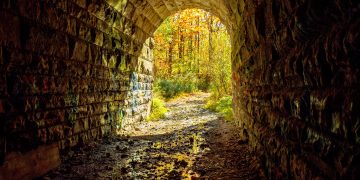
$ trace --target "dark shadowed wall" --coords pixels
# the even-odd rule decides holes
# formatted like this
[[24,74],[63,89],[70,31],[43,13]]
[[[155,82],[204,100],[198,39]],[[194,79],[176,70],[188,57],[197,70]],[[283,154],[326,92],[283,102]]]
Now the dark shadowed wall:
[[227,27],[232,39],[233,87],[235,119],[243,132],[242,138],[247,138],[254,153],[261,161],[267,175],[272,179],[287,179],[340,178],[359,177],[360,168],[360,116],[359,70],[360,64],[360,3],[354,0],[315,0],[211,0],[207,1],[187,0],[2,0],[0,6],[0,179],[16,178],[20,179],[39,176],[60,164],[59,151],[113,134],[137,121],[144,119],[148,112],[152,86],[152,41],[148,39],[166,17],[186,8],[202,8],[216,14]]

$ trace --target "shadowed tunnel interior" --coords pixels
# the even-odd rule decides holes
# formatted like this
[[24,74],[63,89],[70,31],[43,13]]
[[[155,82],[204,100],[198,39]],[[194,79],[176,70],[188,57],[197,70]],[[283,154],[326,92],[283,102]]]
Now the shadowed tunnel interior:
[[218,16],[227,27],[232,41],[232,76],[235,119],[251,149],[261,161],[266,175],[272,179],[356,178],[360,176],[360,95],[359,91],[360,71],[360,2],[353,0],[268,0],[115,0],[2,0],[0,7],[0,179],[21,179],[39,177],[60,164],[59,151],[90,142],[125,129],[135,122],[144,119],[148,113],[153,79],[151,50],[153,45],[149,38],[165,18],[181,10],[189,8],[201,8]]

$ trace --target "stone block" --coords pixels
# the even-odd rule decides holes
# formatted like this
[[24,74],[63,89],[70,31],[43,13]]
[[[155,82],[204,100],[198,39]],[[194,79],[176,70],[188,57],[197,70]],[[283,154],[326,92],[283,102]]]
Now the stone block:
[[75,45],[72,50],[69,51],[72,52],[71,59],[78,61],[84,62],[87,59],[86,52],[88,50],[88,46],[85,42],[81,41],[77,41],[76,40]]
[[11,14],[4,11],[1,11],[0,14],[0,44],[2,45],[6,45],[10,47],[20,48],[21,46],[20,31],[21,31],[20,27],[21,25],[20,20],[18,17],[11,15]]
[[102,32],[98,31],[96,31],[95,36],[95,42],[94,43],[99,46],[103,46],[104,36]]
[[76,24],[78,23],[77,22],[75,18],[70,18],[72,17],[68,18],[67,19],[67,25],[66,32],[70,34],[71,35],[76,36],[77,32],[77,26],[80,26]]
[[35,0],[19,0],[17,1],[19,14],[24,17],[32,19],[39,19],[40,17],[41,11],[40,2]]
[[74,127],[73,130],[73,134],[77,134],[85,130],[86,130],[84,126],[84,121],[88,119],[79,119],[76,121],[75,122],[73,126]]
[[76,136],[73,136],[69,138],[66,139],[66,147],[70,148],[75,146],[78,145],[79,141],[79,137],[75,135]]
[[86,7],[87,9],[87,1],[85,0],[75,0],[74,3],[79,6],[85,9]]
[[31,179],[39,177],[44,174],[60,165],[60,161],[59,150],[57,144],[52,144],[50,145],[44,145],[37,148],[28,152],[23,154],[18,152],[12,152],[6,155],[5,160],[3,164],[0,168],[0,179]]
[[40,20],[41,18],[41,22],[57,30],[66,31],[67,27],[67,18],[65,13],[64,12],[67,8],[67,1],[58,1],[54,3],[52,2],[40,2],[40,5],[44,7],[41,12],[42,14]]

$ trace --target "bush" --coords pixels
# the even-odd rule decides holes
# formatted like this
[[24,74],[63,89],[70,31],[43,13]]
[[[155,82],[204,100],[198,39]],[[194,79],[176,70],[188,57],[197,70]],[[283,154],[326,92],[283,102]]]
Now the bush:
[[229,121],[233,119],[232,101],[232,96],[225,96],[216,101],[215,99],[211,98],[210,99],[207,103],[205,107],[207,109],[209,109],[213,111],[219,112],[225,119]]
[[197,83],[197,89],[198,89],[204,92],[208,92],[210,90],[211,84],[212,83],[208,82],[208,80],[199,79]]
[[152,101],[151,112],[150,116],[146,119],[149,121],[158,120],[165,117],[165,113],[168,111],[166,107],[164,105],[164,101],[162,99],[154,97]]
[[188,76],[186,77],[178,77],[174,78],[166,79],[159,80],[156,84],[156,90],[160,92],[160,93],[164,98],[169,99],[174,97],[182,93],[189,93],[193,92],[197,90],[196,80],[193,80],[195,79]]

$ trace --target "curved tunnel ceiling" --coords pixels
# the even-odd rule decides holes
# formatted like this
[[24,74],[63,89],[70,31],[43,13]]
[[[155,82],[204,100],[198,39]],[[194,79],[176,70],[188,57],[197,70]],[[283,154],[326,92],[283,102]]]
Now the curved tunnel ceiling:
[[155,30],[159,27],[163,20],[179,11],[191,8],[203,9],[219,17],[223,24],[226,25],[230,35],[232,35],[232,31],[235,27],[235,18],[232,12],[231,7],[236,7],[238,6],[231,3],[238,3],[232,0],[107,0],[108,3],[123,14],[123,15],[132,20],[139,29],[135,30],[134,36],[142,42],[144,42],[148,37],[152,35]]

